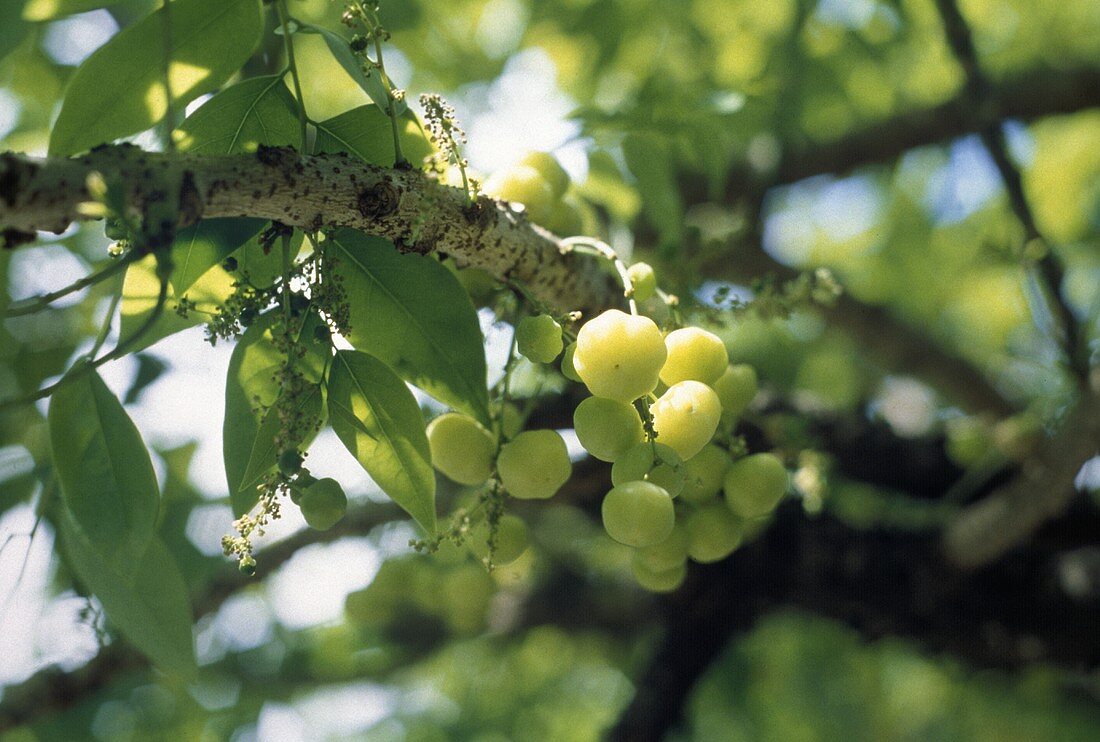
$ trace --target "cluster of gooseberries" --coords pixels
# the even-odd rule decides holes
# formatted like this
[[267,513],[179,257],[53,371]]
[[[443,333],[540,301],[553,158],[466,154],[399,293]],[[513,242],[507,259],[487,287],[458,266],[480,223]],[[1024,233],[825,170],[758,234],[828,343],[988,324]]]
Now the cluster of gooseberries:
[[[707,563],[723,559],[737,548],[748,530],[755,528],[777,505],[787,489],[788,475],[780,459],[769,453],[746,454],[730,432],[757,392],[757,376],[751,365],[731,364],[724,343],[716,334],[692,325],[663,332],[650,317],[611,308],[581,325],[574,341],[565,346],[562,325],[548,313],[525,317],[516,323],[515,342],[518,353],[534,363],[547,364],[561,356],[561,373],[584,386],[592,393],[574,409],[574,428],[578,441],[593,458],[612,463],[612,488],[604,497],[601,510],[604,528],[613,540],[634,548],[633,571],[640,586],[657,592],[675,589],[685,577],[687,559]],[[562,437],[552,430],[524,431],[499,447],[495,436],[471,418],[450,411],[430,422],[428,434],[434,466],[457,483],[477,486],[496,476],[510,495],[525,499],[550,498],[568,479],[571,468]],[[657,291],[652,267],[640,262],[623,271],[628,294],[645,299]],[[519,534],[523,521],[508,522],[508,531]]]
[[[614,540],[636,549],[632,564],[637,582],[649,590],[674,590],[684,578],[687,559],[710,563],[725,557],[740,545],[747,523],[769,515],[787,489],[787,473],[778,457],[763,452],[733,460],[733,454],[712,441],[723,439],[757,392],[757,377],[751,366],[730,363],[725,345],[715,334],[697,327],[683,327],[664,334],[650,318],[611,309],[581,326],[572,356],[573,371],[593,395],[580,403],[574,412],[574,427],[581,445],[594,457],[612,463],[612,489],[605,495],[601,509],[604,528]],[[653,274],[649,267],[638,263],[628,273],[643,279]],[[717,498],[724,491],[724,503]]]
[[[456,412],[447,412],[432,420],[426,429],[433,467],[456,483],[471,486],[489,485],[485,491],[491,496],[498,488],[516,498],[537,500],[551,498],[571,476],[572,466],[564,440],[555,430],[526,430],[505,440],[505,426],[501,425],[496,436],[472,417]],[[485,522],[487,532],[473,532],[467,542],[473,552],[489,567],[507,564],[518,558],[527,547],[527,528],[522,519],[498,510]]]
[[448,412],[432,420],[426,428],[433,466],[456,483],[467,485],[482,485],[495,475],[505,490],[514,497],[521,499],[544,499],[552,497],[571,475],[571,465],[564,439],[554,430],[525,430],[499,446],[496,437],[474,419],[458,412]]

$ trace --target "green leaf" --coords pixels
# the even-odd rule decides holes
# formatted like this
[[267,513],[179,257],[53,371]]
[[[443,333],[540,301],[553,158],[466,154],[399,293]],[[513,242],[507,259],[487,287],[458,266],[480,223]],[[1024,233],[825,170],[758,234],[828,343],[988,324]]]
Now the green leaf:
[[139,433],[122,406],[95,371],[89,370],[72,377],[55,391],[49,405],[48,420],[53,460],[64,504],[77,527],[103,561],[120,574],[133,574],[154,533],[160,502],[158,487],[149,454]]
[[35,470],[36,462],[28,449],[21,445],[0,446],[0,515],[15,505],[28,499],[34,491],[39,479]]
[[[193,153],[226,154],[255,151],[260,144],[274,146],[289,145],[300,149],[302,144],[297,105],[286,86],[282,74],[249,79],[219,92],[189,116],[172,135],[178,149]],[[170,280],[177,295],[186,291],[208,270],[222,261],[262,229],[265,220],[242,218],[205,219],[198,224],[180,231],[171,247],[175,268]]]
[[431,535],[436,530],[435,483],[423,416],[416,400],[404,382],[382,362],[363,352],[344,350],[336,353],[328,379],[328,408],[331,425],[337,436],[386,494],[409,513]]
[[[339,35],[327,29],[307,23],[300,23],[299,33],[313,33],[321,35],[333,56],[355,82],[361,87],[371,100],[381,108],[388,109],[391,101],[380,72],[376,69],[365,71],[356,55],[351,50],[348,41]],[[392,102],[395,115],[401,115],[408,109],[404,100],[396,100]]]
[[69,567],[83,585],[99,599],[109,620],[133,646],[144,654],[163,671],[189,679],[197,672],[192,635],[192,614],[186,582],[171,554],[159,538],[153,537],[146,550],[136,561],[136,569],[132,575],[121,574],[102,558],[67,511],[60,508],[55,517],[62,549]]
[[[275,441],[282,424],[276,410],[272,408],[265,413],[257,431],[238,492],[242,502],[251,497],[253,505],[255,501],[255,488],[261,481],[263,476],[274,469],[281,451],[277,449]],[[310,387],[299,399],[297,405],[294,409],[300,412],[304,418],[323,421],[324,408],[322,388],[319,384]],[[311,442],[317,431],[315,430],[298,443],[300,448],[304,448]],[[238,500],[233,500],[235,508]]]
[[179,151],[206,154],[225,154],[256,151],[260,144],[275,146],[288,145],[300,149],[302,145],[297,103],[286,86],[282,75],[271,75],[248,79],[219,92],[190,115],[172,135]]
[[[248,276],[249,281],[256,286],[271,286],[282,273],[281,253],[280,249],[265,249],[257,237],[252,238],[231,254],[238,264],[234,276]],[[304,234],[296,229],[291,238],[291,255],[297,256],[305,239]]]
[[[226,385],[225,416],[223,426],[223,456],[231,502],[236,516],[246,513],[257,501],[255,486],[266,473],[274,468],[279,452],[275,450],[274,437],[279,431],[278,417],[271,409],[280,394],[275,375],[285,364],[285,356],[277,350],[271,336],[276,316],[271,313],[259,319],[241,336],[230,359]],[[320,384],[329,345],[314,338],[314,330],[324,322],[312,312],[303,323],[297,337],[306,344],[306,354],[296,362],[307,380],[318,385],[302,397],[300,409],[320,419],[323,412]]]
[[[164,338],[205,321],[232,292],[234,279],[219,266],[215,265],[205,273],[186,290],[185,296],[196,304],[199,311],[192,312],[185,318],[175,313],[180,297],[170,285],[165,305],[159,317],[137,342],[128,348],[135,352],[147,348]],[[149,256],[128,266],[123,286],[123,298],[121,304],[120,334],[123,339],[129,338],[141,328],[156,305],[160,284],[155,272],[155,257]]]
[[[66,91],[60,114],[50,136],[50,155],[72,155],[100,144],[148,129],[163,118],[168,108],[164,85],[163,8],[121,31],[93,54],[76,71]],[[245,63],[260,40],[263,27],[260,0],[176,0],[170,5],[171,43],[169,74],[173,107],[178,110],[197,97],[218,87]]]
[[6,8],[0,9],[0,60],[17,47],[18,47],[30,29],[30,25],[20,18],[18,8],[13,5]]
[[676,178],[671,149],[668,140],[652,132],[630,133],[623,141],[623,152],[628,167],[637,180],[637,186],[643,202],[645,216],[658,230],[662,247],[676,244],[679,240],[683,223],[683,205]]
[[263,228],[265,221],[261,219],[236,217],[228,218],[207,219],[178,232],[171,248],[174,267],[169,280],[175,295],[183,295],[209,270],[223,261]]
[[[345,152],[356,155],[368,163],[385,167],[393,167],[395,159],[390,119],[377,105],[363,105],[316,124],[317,134],[315,145],[315,152]],[[419,122],[410,110],[401,116],[399,135],[404,156],[411,163],[420,163],[434,151]]]
[[[233,291],[234,276],[242,276],[246,273],[255,285],[270,285],[281,272],[281,256],[275,249],[265,253],[257,238],[253,238],[229,254],[238,261],[238,271],[232,275],[226,272],[218,261],[182,292],[176,292],[171,278],[165,308],[154,324],[130,350],[137,351],[147,348],[164,338],[202,323],[210,317]],[[150,256],[128,266],[123,288],[121,332],[124,339],[139,329],[155,306],[160,283],[155,272],[155,259]],[[198,311],[192,312],[185,318],[175,312],[182,296],[194,303]],[[296,253],[305,237],[297,231],[292,239],[292,252]],[[200,249],[200,261],[208,258],[202,256],[206,250],[218,250],[217,243],[211,240],[212,247],[200,247],[201,243],[196,239],[196,249]],[[219,219],[214,222],[231,222],[235,219]],[[239,228],[225,225],[226,229]],[[181,253],[186,255],[185,248],[181,248]]]
[[110,6],[135,4],[132,0],[73,0],[27,0],[22,12],[22,19],[29,21],[44,21]]
[[343,279],[350,305],[351,327],[348,339],[354,347],[369,353],[387,364],[401,377],[445,403],[474,417],[487,426],[491,425],[486,384],[486,361],[478,317],[469,297],[455,276],[437,261],[425,256],[400,253],[387,241],[344,228],[328,239],[326,247],[339,262],[337,271]]

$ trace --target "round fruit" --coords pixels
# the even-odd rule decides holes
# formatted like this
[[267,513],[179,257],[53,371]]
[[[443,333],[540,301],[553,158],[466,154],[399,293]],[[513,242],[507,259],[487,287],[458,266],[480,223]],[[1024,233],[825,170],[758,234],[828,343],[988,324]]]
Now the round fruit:
[[577,345],[575,341],[569,344],[565,349],[561,363],[561,372],[569,380],[580,383],[582,379],[577,373],[574,364],[574,357]]
[[992,429],[993,444],[1000,453],[1009,458],[1019,461],[1026,459],[1035,449],[1043,439],[1043,432],[1042,423],[1034,415],[1027,413],[1022,413],[997,422]]
[[634,445],[643,441],[644,433],[641,420],[636,410],[631,404],[598,397],[589,397],[581,402],[574,411],[575,432],[582,446],[593,456],[602,461],[613,462]]
[[447,477],[460,484],[477,485],[486,481],[491,474],[496,445],[493,436],[475,420],[459,413],[449,412],[433,419],[427,427],[427,435],[433,466]]
[[336,480],[329,478],[323,478],[314,483],[304,490],[300,499],[299,504],[303,517],[311,528],[318,530],[327,530],[337,523],[343,516],[347,507],[347,498],[341,486]]
[[704,505],[688,515],[685,524],[688,535],[688,554],[692,560],[701,563],[708,563],[721,560],[734,551],[742,542],[742,528],[737,518],[720,504]]
[[689,542],[687,530],[680,524],[676,524],[668,537],[658,544],[638,549],[634,555],[633,563],[645,566],[650,571],[661,572],[682,566],[686,561]]
[[482,566],[466,563],[447,571],[439,582],[438,590],[435,594],[438,602],[433,611],[438,616],[446,621],[451,631],[457,634],[467,634],[480,633],[484,626],[490,601],[496,591],[493,579]]
[[618,458],[612,468],[612,482],[615,487],[634,481],[648,481],[661,487],[667,491],[670,497],[676,498],[684,488],[685,474],[680,456],[671,448],[660,443],[644,442],[635,445]]
[[568,189],[570,182],[570,177],[554,156],[545,152],[534,151],[526,155],[518,164],[535,169],[550,186],[555,197],[560,199]]
[[240,572],[249,577],[256,575],[256,563],[254,557],[247,555],[240,559],[238,566]]
[[734,417],[738,416],[745,410],[757,393],[758,389],[758,381],[756,371],[752,366],[745,364],[728,365],[725,370],[719,378],[713,385],[714,390],[718,394],[724,414]]
[[692,379],[673,384],[651,407],[655,428],[660,442],[671,447],[685,460],[694,456],[710,441],[716,430],[721,417],[721,406],[716,393],[707,385]]
[[516,328],[516,342],[519,353],[533,362],[538,363],[550,363],[562,350],[563,346],[561,326],[549,315],[525,316],[518,324]]
[[647,263],[641,261],[630,266],[627,271],[633,285],[634,292],[632,297],[639,302],[644,302],[656,293],[657,284],[654,269]]
[[555,430],[534,430],[521,433],[502,447],[497,462],[497,469],[502,483],[509,494],[519,499],[544,499],[552,497],[571,475],[571,464],[564,440]]
[[[509,564],[517,559],[526,549],[528,545],[528,532],[526,523],[520,518],[511,514],[505,514],[499,519],[493,559],[494,564],[498,566]],[[488,529],[486,525],[475,531],[468,541],[471,551],[479,558],[483,560],[488,557]]]
[[733,463],[729,468],[725,476],[723,485],[728,506],[733,513],[744,519],[762,516],[774,510],[787,489],[788,475],[782,463],[776,456],[766,453],[761,453],[748,456]]
[[628,402],[649,393],[657,386],[659,372],[667,356],[664,342],[656,324],[647,317],[629,315],[619,310],[612,309],[604,312],[583,325],[578,334],[574,363],[576,371],[592,393],[596,396]]
[[665,340],[667,351],[667,359],[660,373],[660,380],[670,386],[685,380],[693,380],[708,384],[714,383],[722,374],[728,364],[728,354],[724,344],[717,335],[697,327],[685,327],[669,333]]
[[643,547],[658,544],[667,538],[672,531],[675,517],[672,499],[663,488],[649,482],[635,481],[614,487],[605,497],[602,506],[602,518],[605,529],[613,539],[628,546]]
[[278,456],[278,469],[284,476],[291,477],[298,473],[302,469],[303,458],[300,452],[295,449],[286,449]]
[[632,565],[633,574],[640,587],[652,592],[665,593],[674,591],[682,584],[686,576],[686,563],[663,571],[654,571],[635,560]]
[[726,452],[715,445],[707,445],[697,454],[685,463],[686,482],[682,495],[685,501],[696,503],[704,503],[714,498],[722,488],[725,475],[730,465],[730,459]]
[[552,186],[534,167],[520,165],[493,174],[486,182],[484,188],[485,192],[505,201],[523,203],[530,220],[541,224],[550,214],[556,200]]

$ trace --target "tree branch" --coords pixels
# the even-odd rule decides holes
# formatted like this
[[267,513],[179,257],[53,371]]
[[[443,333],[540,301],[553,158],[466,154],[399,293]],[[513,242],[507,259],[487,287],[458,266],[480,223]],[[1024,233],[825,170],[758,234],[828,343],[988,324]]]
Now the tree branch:
[[128,145],[105,145],[75,159],[34,158],[8,153],[0,154],[0,224],[6,234],[32,235],[36,230],[63,231],[71,222],[87,219],[78,206],[91,199],[85,184],[89,173],[100,172],[106,182],[124,190],[129,204],[138,211],[180,189],[179,223],[153,226],[165,235],[202,218],[247,216],[273,220],[308,231],[331,227],[350,227],[391,240],[402,251],[425,254],[433,251],[454,257],[458,265],[480,267],[498,278],[522,282],[532,295],[556,309],[590,312],[620,302],[609,278],[591,258],[563,251],[558,239],[503,203],[484,198],[469,208],[463,191],[438,184],[419,172],[371,166],[347,154],[324,154],[302,157],[291,148],[261,148],[257,154],[223,156],[149,153]]
[[955,563],[967,569],[989,564],[1026,541],[1045,523],[1066,511],[1078,494],[1075,484],[1076,475],[1086,461],[1100,452],[1100,400],[1094,395],[1086,395],[1068,417],[1058,434],[1045,440],[1035,456],[1024,462],[1019,473],[1010,482],[962,512],[945,532],[944,541],[946,552]]
[[[1081,545],[1072,522],[1049,524],[1043,540],[988,568],[971,572],[960,570],[942,555],[935,532],[910,533],[896,529],[858,530],[830,516],[808,519],[794,501],[784,505],[767,531],[720,564],[694,567],[683,589],[654,603],[637,590],[615,591],[561,565],[527,598],[517,620],[505,628],[509,633],[545,623],[580,629],[598,629],[619,637],[634,636],[661,622],[664,637],[639,685],[639,692],[619,739],[655,739],[659,736],[632,732],[665,728],[677,720],[683,703],[697,679],[734,634],[749,630],[760,618],[789,607],[840,621],[871,638],[893,635],[909,638],[928,649],[948,652],[978,667],[1013,669],[1042,661],[1072,669],[1088,669],[1100,664],[1100,619],[1095,596],[1078,603],[1064,594],[1054,572],[1061,551]],[[0,706],[0,731],[67,708],[147,665],[146,661],[121,642],[106,646],[90,664],[68,673],[49,667],[19,685],[6,688]],[[304,531],[260,551],[260,567],[270,573],[307,545],[368,533],[373,527],[403,516],[395,506],[373,504],[350,512],[337,526],[326,532]],[[226,568],[192,600],[198,616],[208,614],[251,581]],[[581,466],[571,496],[583,505],[596,502],[597,483],[606,479],[606,465]],[[635,610],[623,609],[636,600]]]

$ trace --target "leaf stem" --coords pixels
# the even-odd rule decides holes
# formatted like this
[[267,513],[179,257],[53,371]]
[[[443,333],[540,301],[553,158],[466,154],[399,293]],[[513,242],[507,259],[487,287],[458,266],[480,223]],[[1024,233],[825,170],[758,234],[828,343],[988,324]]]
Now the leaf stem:
[[631,315],[638,315],[637,303],[633,297],[634,293],[634,287],[625,264],[621,261],[613,249],[606,243],[596,238],[584,236],[563,238],[561,245],[563,252],[579,252],[608,260],[613,266],[624,289],[623,294],[627,299]]
[[171,0],[163,0],[162,15],[163,73],[164,77],[163,81],[166,99],[166,107],[164,123],[164,146],[168,152],[175,152],[175,143],[172,136],[174,128],[174,110],[171,86],[171,62],[173,47],[171,27],[170,8]]
[[291,73],[297,104],[301,143],[301,151],[305,151],[307,144],[307,117],[300,79],[294,55],[293,44],[289,27],[286,0],[277,0],[276,8],[282,31],[285,52],[287,56],[287,65]]
[[113,318],[122,295],[122,287],[119,285],[119,289],[112,294],[109,306],[100,331],[89,353],[90,356],[94,357],[103,345],[109,333]]
[[0,413],[34,402],[52,395],[58,388],[90,371],[95,370],[106,363],[122,357],[153,325],[159,318],[163,311],[167,296],[168,283],[168,271],[161,276],[157,300],[152,312],[135,332],[121,342],[110,352],[93,360],[87,360],[82,366],[75,366],[58,381],[26,396],[0,402]]
[[70,285],[49,293],[26,299],[17,306],[9,306],[3,317],[18,317],[36,313],[45,309],[55,301],[77,291],[84,289],[111,277],[142,256],[136,250],[132,250],[125,255],[100,270],[82,278]]

